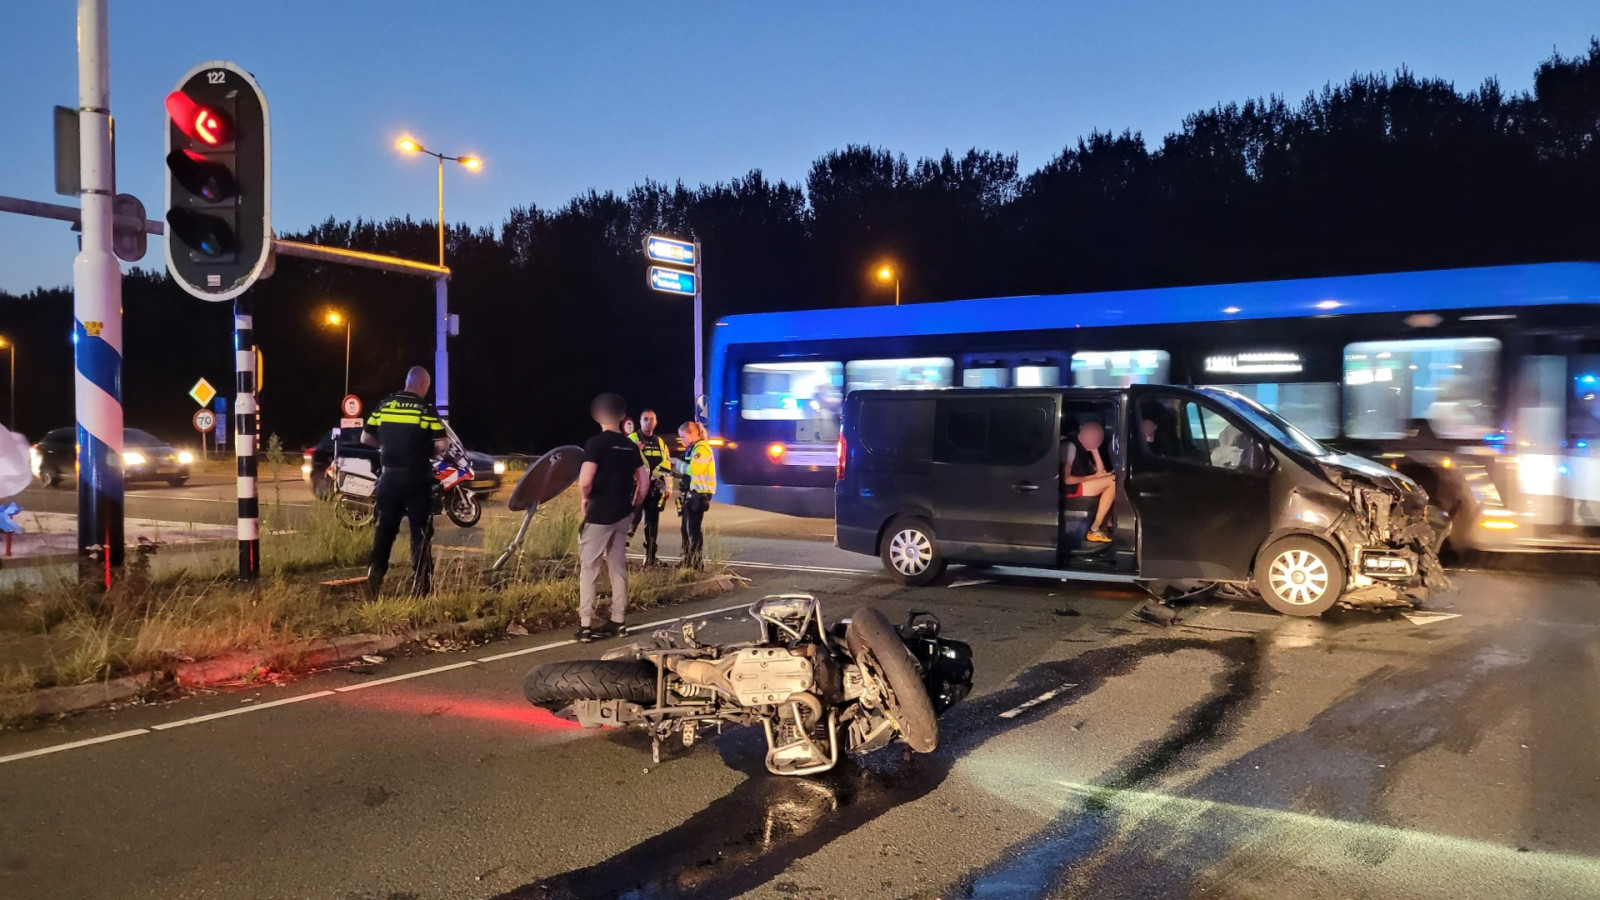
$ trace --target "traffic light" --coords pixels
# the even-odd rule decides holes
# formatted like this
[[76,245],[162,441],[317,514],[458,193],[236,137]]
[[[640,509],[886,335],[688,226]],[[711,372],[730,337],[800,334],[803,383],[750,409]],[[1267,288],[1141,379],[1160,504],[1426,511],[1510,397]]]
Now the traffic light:
[[254,78],[232,62],[205,62],[186,73],[164,103],[167,112],[166,253],[168,272],[187,292],[204,300],[230,300],[250,287],[268,266],[271,248],[270,199],[270,127],[266,100]]

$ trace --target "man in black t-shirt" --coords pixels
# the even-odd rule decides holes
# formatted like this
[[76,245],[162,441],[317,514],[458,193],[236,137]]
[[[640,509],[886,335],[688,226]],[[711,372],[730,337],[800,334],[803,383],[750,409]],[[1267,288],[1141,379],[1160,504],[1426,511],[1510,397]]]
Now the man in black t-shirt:
[[[601,394],[591,403],[591,414],[603,430],[586,442],[579,478],[583,515],[579,538],[580,564],[580,628],[575,637],[585,642],[622,632],[627,602],[626,544],[634,508],[642,502],[649,484],[638,447],[620,431],[625,414],[624,400],[616,394]],[[612,594],[611,616],[607,623],[592,625],[602,567],[609,571]]]

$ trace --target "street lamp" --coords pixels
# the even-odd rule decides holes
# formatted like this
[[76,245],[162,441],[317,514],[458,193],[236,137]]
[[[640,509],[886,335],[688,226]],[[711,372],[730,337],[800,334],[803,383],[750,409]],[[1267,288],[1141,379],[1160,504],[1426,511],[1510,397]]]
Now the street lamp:
[[4,336],[0,336],[0,348],[8,349],[9,363],[9,376],[8,383],[10,394],[10,414],[9,425],[15,431],[18,427],[16,416],[15,387],[15,343]]
[[898,271],[890,265],[884,264],[877,270],[876,275],[879,281],[886,283],[893,281],[895,289],[895,306],[900,305],[900,280]]
[[439,265],[442,269],[445,263],[444,186],[444,161],[456,161],[470,171],[479,171],[482,167],[482,160],[473,156],[450,156],[428,150],[415,140],[409,137],[403,137],[397,143],[397,148],[404,153],[421,153],[435,157],[438,162],[438,231]]
[[346,315],[336,310],[327,312],[325,318],[326,324],[336,328],[343,324],[346,336],[345,379],[344,378],[345,396],[349,395],[350,350],[351,346],[351,336],[352,320]]

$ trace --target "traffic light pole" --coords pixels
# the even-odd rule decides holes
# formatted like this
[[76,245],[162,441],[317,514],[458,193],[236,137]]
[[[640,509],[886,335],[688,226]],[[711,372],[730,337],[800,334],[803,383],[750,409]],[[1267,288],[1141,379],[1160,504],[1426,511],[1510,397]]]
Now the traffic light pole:
[[109,93],[109,57],[106,0],[78,0],[79,99],[82,237],[80,250],[73,262],[77,437],[79,446],[78,519],[78,570],[84,581],[92,578],[109,588],[115,571],[122,567],[124,550],[122,453],[123,449],[121,271],[113,250],[113,200],[115,193]]
[[256,349],[253,328],[252,305],[247,292],[234,298],[235,348],[237,377],[235,407],[235,447],[237,462],[237,535],[239,555],[239,577],[245,581],[256,581],[259,577],[260,559],[257,449],[258,423],[256,396]]

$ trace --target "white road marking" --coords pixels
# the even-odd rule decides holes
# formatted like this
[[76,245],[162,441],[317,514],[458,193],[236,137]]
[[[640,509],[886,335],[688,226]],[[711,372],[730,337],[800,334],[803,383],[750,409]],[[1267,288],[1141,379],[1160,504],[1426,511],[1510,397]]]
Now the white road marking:
[[1012,719],[1031,708],[1047,701],[1057,696],[1062,692],[1076,686],[1074,682],[1046,692],[1012,709],[999,714],[999,718],[1006,719]]
[[0,764],[108,742],[137,735],[150,733],[149,729],[140,728],[103,736],[67,743],[50,746],[38,749],[0,757]]
[[477,661],[471,660],[460,662],[376,680],[340,687],[333,690],[339,692],[348,692],[397,682],[476,665]]
[[164,730],[228,717],[332,695],[333,691],[325,690],[274,701],[246,706],[191,718],[152,726],[152,730]]
[[[810,573],[851,575],[866,575],[877,574],[878,570],[836,567],[810,566],[795,564],[773,563],[750,561],[728,560],[723,564],[730,567],[765,569],[783,571],[794,571]],[[680,561],[682,557],[658,556],[660,560],[670,562]],[[643,554],[629,554],[631,560],[643,560]]]
[[[190,718],[78,741],[50,746],[31,751],[0,757],[0,764],[107,742],[129,737],[201,723],[357,690],[384,685],[571,645],[578,642],[568,639],[477,659],[458,662],[394,676],[259,704],[254,704]],[[742,603],[728,606],[685,614],[630,627],[630,632],[642,631],[685,619],[714,615],[747,608],[748,604]]]

